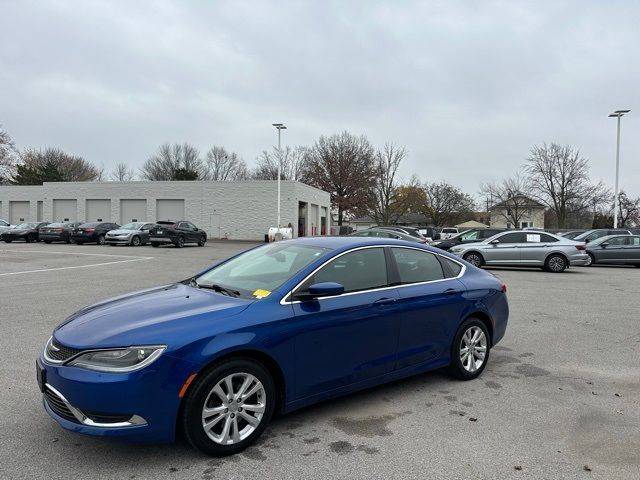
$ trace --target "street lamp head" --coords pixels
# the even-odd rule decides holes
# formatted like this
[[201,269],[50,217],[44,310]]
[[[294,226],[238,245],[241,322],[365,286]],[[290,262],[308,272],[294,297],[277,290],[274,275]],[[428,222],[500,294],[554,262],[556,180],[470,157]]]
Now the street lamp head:
[[617,110],[607,116],[612,117],[621,117],[625,114],[630,112],[630,110]]
[[271,124],[279,130],[283,129],[287,129],[287,128],[284,124],[280,123],[273,123],[275,124]]

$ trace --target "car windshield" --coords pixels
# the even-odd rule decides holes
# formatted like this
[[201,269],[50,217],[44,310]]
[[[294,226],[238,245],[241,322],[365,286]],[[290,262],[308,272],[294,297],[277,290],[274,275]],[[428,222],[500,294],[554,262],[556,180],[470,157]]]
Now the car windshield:
[[198,286],[212,288],[225,291],[229,293],[247,298],[264,298],[302,269],[326,253],[329,249],[308,245],[276,243],[262,246],[248,251],[218,266],[194,279]]
[[23,223],[18,225],[14,228],[19,229],[28,229],[35,228],[37,225],[37,223]]
[[137,230],[145,224],[142,222],[133,222],[124,225],[119,229],[128,230]]
[[67,223],[50,223],[52,224],[48,224],[47,227],[55,227],[59,228],[60,227],[64,227],[70,225]]
[[462,234],[457,237],[452,237],[455,238],[459,238],[464,241],[465,240],[476,240],[480,239],[480,231],[478,230],[472,230],[474,231],[469,231]]

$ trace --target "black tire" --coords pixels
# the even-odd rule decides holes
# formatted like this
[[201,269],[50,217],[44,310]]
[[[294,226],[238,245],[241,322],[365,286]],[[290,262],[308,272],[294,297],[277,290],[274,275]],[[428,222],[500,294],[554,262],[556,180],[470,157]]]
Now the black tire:
[[97,240],[97,244],[100,245],[105,245],[106,242],[105,237],[104,235],[99,235]]
[[463,256],[463,260],[464,260],[479,268],[481,268],[484,264],[484,260],[481,254],[476,252],[469,252]]
[[183,248],[185,243],[184,237],[181,234],[177,239],[175,243],[175,246],[178,248]]
[[141,241],[139,236],[136,235],[132,237],[131,241],[131,245],[135,247],[141,245]]
[[65,241],[66,244],[70,244],[71,242],[71,238],[69,237],[67,237]]
[[76,241],[75,243],[78,245],[83,245],[84,243],[85,242]]
[[206,237],[203,235],[198,242],[198,246],[201,247],[203,247],[205,245],[206,241]]
[[151,246],[155,248],[157,248],[161,245],[159,243],[155,242],[151,242]]
[[12,243],[12,240],[4,240],[5,243]]
[[561,273],[565,271],[568,266],[567,261],[565,257],[559,254],[553,254],[546,258],[544,269],[548,272],[553,273]]
[[46,244],[50,244],[53,242],[49,240],[47,240],[42,241]]
[[[274,412],[276,403],[276,390],[274,381],[266,368],[254,360],[242,358],[225,361],[198,375],[194,383],[190,388],[184,402],[180,420],[183,434],[188,442],[195,448],[207,454],[214,456],[224,456],[233,454],[245,449],[261,435],[268,424]],[[208,436],[202,424],[202,412],[211,391],[222,379],[234,373],[238,374],[245,373],[252,375],[261,382],[265,393],[264,404],[265,408],[259,424],[255,428],[246,438],[230,445],[225,445],[216,442]],[[237,402],[234,408],[241,408]],[[223,418],[220,422],[225,422],[227,418]],[[239,413],[236,422],[241,418]]]
[[27,243],[33,243],[37,241],[37,238],[32,234],[28,234],[30,235],[27,235],[25,240],[26,240]]
[[594,265],[596,262],[595,258],[593,254],[589,252],[587,252],[587,254],[590,260],[588,264],[584,265],[587,266],[589,266],[587,267]]
[[[487,327],[483,322],[476,318],[469,318],[461,324],[455,336],[451,348],[451,362],[449,367],[449,371],[452,376],[461,380],[471,380],[478,377],[487,365],[490,356],[491,340]],[[470,371],[464,367],[461,357],[461,350],[464,346],[463,339],[465,333],[471,329],[476,329],[479,328],[484,334],[486,349],[483,363],[474,371]]]

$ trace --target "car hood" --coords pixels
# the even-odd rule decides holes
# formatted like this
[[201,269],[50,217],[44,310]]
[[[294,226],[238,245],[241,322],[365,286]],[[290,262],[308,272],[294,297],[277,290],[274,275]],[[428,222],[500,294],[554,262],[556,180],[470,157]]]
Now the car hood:
[[26,233],[34,231],[33,229],[18,229],[12,228],[8,230],[4,233],[9,233],[17,235],[21,235]]
[[164,344],[172,345],[172,341],[189,337],[193,334],[203,335],[212,328],[212,324],[241,312],[254,301],[226,296],[207,290],[202,290],[178,283],[171,285],[149,289],[121,296],[88,306],[71,315],[54,330],[54,336],[61,344],[78,349],[116,347],[139,345]]
[[111,230],[106,233],[111,234],[124,234],[139,233],[141,232],[137,230],[121,229],[117,229],[115,230]]
[[463,243],[451,246],[453,247],[451,248],[463,248],[465,249],[469,247],[476,247],[482,245],[486,245],[486,243],[482,242],[471,242],[469,243]]

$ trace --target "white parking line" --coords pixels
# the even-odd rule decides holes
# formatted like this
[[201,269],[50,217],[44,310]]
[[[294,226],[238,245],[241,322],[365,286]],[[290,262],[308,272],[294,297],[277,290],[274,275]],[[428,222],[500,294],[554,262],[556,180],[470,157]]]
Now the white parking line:
[[[99,254],[68,252],[19,250],[20,253],[45,253],[50,254],[73,255],[98,256],[109,257],[128,258],[125,260],[119,260],[94,264],[74,266],[59,267],[22,271],[4,273],[0,273],[0,277],[24,274],[37,273],[65,270],[95,267],[140,261],[151,260],[155,257],[146,257],[123,255]],[[0,250],[2,252],[16,253],[16,250]]]

